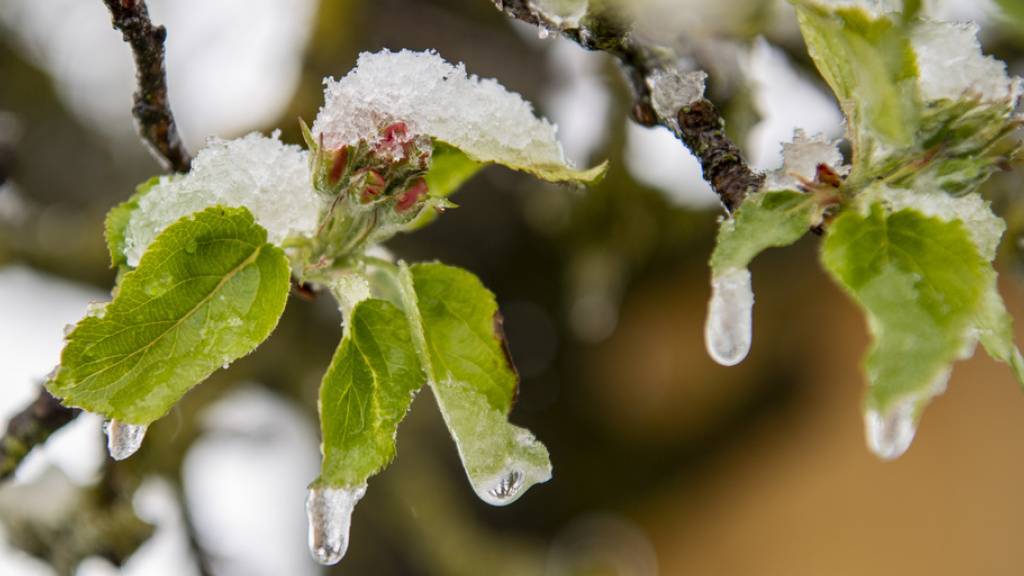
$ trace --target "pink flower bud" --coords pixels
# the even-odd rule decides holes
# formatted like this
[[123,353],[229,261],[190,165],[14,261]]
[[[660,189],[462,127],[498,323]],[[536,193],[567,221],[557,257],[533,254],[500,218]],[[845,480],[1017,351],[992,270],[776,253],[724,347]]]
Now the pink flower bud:
[[426,182],[423,178],[417,178],[399,197],[398,201],[395,206],[396,212],[403,212],[411,208],[427,195],[428,191],[428,186]]

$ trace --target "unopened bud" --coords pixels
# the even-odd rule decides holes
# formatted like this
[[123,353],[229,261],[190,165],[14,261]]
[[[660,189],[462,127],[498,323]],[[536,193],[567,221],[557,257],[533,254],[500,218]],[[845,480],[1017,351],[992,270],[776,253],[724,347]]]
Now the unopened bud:
[[426,197],[428,190],[428,186],[426,182],[423,178],[417,178],[405,191],[401,193],[395,206],[396,212],[403,212],[409,209],[418,203],[422,198]]

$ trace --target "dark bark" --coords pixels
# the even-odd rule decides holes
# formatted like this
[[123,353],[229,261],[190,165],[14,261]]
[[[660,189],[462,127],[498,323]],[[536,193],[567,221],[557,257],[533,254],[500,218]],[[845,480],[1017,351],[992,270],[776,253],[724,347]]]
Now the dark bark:
[[56,431],[77,417],[81,410],[65,407],[44,389],[40,389],[39,395],[34,402],[9,420],[6,431],[0,443],[0,480],[6,480],[12,475],[23,460],[34,447],[43,443]]

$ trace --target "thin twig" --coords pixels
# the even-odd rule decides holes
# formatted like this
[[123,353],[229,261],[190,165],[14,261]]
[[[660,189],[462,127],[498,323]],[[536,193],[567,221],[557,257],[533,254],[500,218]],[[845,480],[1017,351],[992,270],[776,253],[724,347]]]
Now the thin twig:
[[634,92],[634,103],[631,113],[632,119],[644,126],[663,126],[675,134],[701,162],[704,176],[729,212],[735,210],[747,195],[761,187],[764,176],[753,171],[744,161],[737,146],[725,135],[723,119],[712,102],[704,98],[693,101],[676,112],[675,117],[667,117],[658,114],[653,106],[650,80],[657,71],[675,69],[674,56],[670,50],[642,42],[630,29],[628,19],[616,10],[613,3],[592,3],[589,11],[577,27],[564,28],[561,23],[550,21],[527,0],[493,0],[497,7],[508,15],[524,22],[559,32],[585,49],[606,52],[617,59]]
[[122,32],[123,38],[131,47],[135,63],[138,88],[134,95],[133,114],[140,134],[158,160],[167,168],[180,172],[188,172],[191,159],[180,138],[169,103],[164,61],[166,30],[163,26],[156,26],[151,22],[145,0],[103,0],[111,13],[114,28]]
[[66,407],[41,387],[38,397],[27,407],[10,419],[0,444],[0,480],[5,480],[12,476],[19,465],[34,447],[43,443],[56,431],[77,417],[81,410]]

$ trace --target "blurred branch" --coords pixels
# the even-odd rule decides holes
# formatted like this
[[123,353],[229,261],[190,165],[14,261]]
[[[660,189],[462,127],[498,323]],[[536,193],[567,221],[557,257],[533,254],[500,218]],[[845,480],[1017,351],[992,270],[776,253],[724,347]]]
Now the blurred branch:
[[641,125],[650,126],[661,125],[673,132],[701,162],[704,177],[718,195],[724,207],[731,212],[739,206],[747,194],[759,188],[765,177],[753,171],[744,161],[738,148],[725,134],[724,121],[714,104],[705,98],[693,101],[676,112],[676,119],[659,115],[653,106],[650,81],[656,72],[676,69],[672,51],[645,43],[630,30],[628,19],[614,8],[614,3],[592,3],[588,12],[576,28],[563,28],[562,24],[552,21],[527,0],[494,0],[497,7],[510,16],[524,22],[559,32],[585,49],[605,52],[616,58],[633,89],[634,99],[632,118]]
[[9,422],[0,444],[0,480],[6,480],[11,476],[30,451],[36,446],[45,442],[50,435],[78,416],[80,410],[66,407],[41,387],[39,395],[35,401],[12,418]]
[[190,166],[191,158],[180,139],[169,102],[164,61],[166,30],[163,26],[154,26],[150,19],[145,0],[104,0],[111,13],[114,28],[122,32],[123,38],[131,47],[135,63],[138,88],[134,95],[133,113],[141,136],[161,163],[166,167],[178,172],[187,172]]

